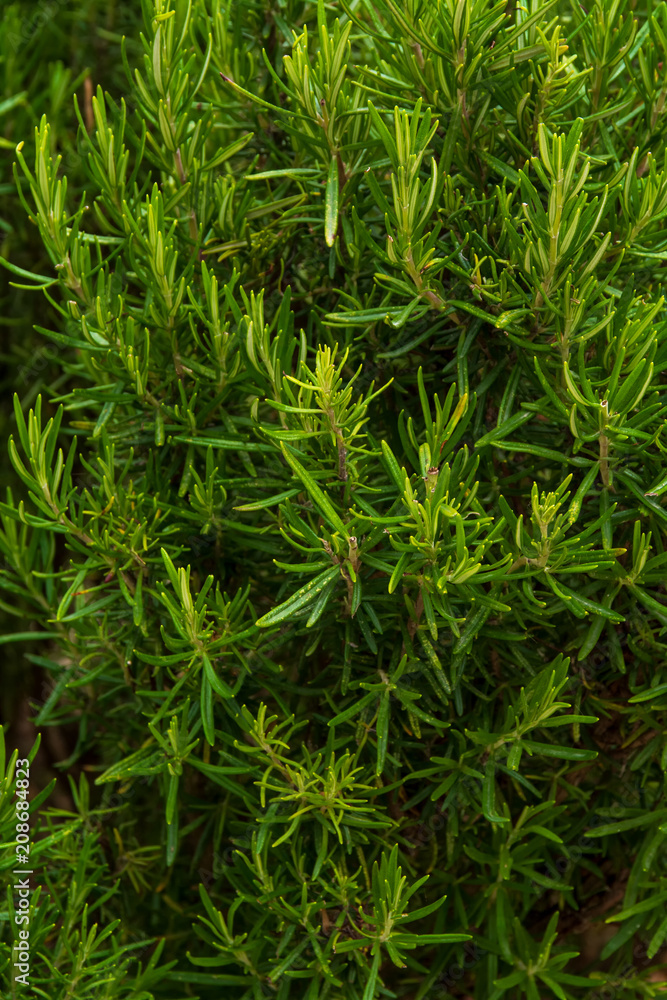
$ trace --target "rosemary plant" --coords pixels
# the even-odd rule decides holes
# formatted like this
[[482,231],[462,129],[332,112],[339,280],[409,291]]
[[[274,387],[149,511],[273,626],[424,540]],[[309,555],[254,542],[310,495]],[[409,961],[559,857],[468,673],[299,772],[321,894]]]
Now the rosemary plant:
[[[15,188],[44,248],[40,267],[3,258],[14,290],[30,288],[50,319],[34,326],[57,360],[38,392],[17,384],[8,454],[19,482],[0,503],[3,607],[16,623],[9,639],[34,641],[26,658],[46,683],[32,716],[38,734],[56,726],[65,744],[59,806],[48,787],[32,789],[31,990],[55,1000],[214,1000],[446,1000],[569,1000],[660,996],[667,943],[667,645],[665,465],[667,327],[662,291],[667,248],[667,2],[532,0],[528,6],[479,0],[214,0],[142,0],[143,26],[117,49],[127,75],[123,87],[93,72],[94,88],[74,99],[78,125],[75,195],[47,114],[16,146]],[[25,995],[14,965],[17,759],[34,760],[39,741],[7,754],[0,823],[7,891],[0,949],[7,998]]]

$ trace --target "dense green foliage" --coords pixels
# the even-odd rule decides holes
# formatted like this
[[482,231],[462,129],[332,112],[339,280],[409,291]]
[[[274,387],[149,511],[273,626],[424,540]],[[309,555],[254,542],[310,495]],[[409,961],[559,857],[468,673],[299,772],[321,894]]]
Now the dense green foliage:
[[[81,198],[86,179],[76,140],[78,124],[73,103],[73,93],[92,90],[94,79],[102,79],[114,93],[124,86],[125,75],[117,53],[123,32],[128,34],[128,51],[135,54],[140,48],[138,20],[142,12],[104,0],[78,0],[70,4],[53,0],[39,0],[35,4],[22,2],[0,3],[0,255],[18,266],[38,272],[51,265],[37,228],[30,222],[16,193],[12,170],[17,142],[32,136],[35,124],[45,112],[49,120],[51,149],[63,155],[61,169],[67,173],[70,197]],[[18,390],[24,406],[30,406],[46,384],[53,388],[63,376],[59,363],[58,347],[33,330],[34,324],[48,325],[58,322],[56,313],[45,299],[29,290],[9,286],[13,274],[0,266],[0,440],[6,443],[13,421],[12,394]],[[25,672],[24,647],[3,647],[3,684],[0,719],[15,719],[28,682],[39,694],[43,683],[31,671]],[[0,491],[21,483],[6,457],[0,464]],[[15,624],[0,606],[0,635],[9,632]]]
[[[76,170],[85,173],[85,195],[70,191],[47,117],[16,149],[17,188],[49,259],[39,267],[6,260],[14,286],[31,286],[51,310],[36,332],[55,352],[54,378],[18,394],[8,453],[21,483],[1,505],[2,595],[19,639],[32,621],[44,642],[28,659],[52,680],[34,722],[68,734],[70,809],[32,802],[37,893],[31,927],[34,995],[68,999],[212,997],[324,1000],[652,997],[666,992],[655,976],[667,943],[667,738],[665,442],[667,330],[660,275],[667,256],[667,6],[532,0],[528,7],[477,0],[343,0],[325,5],[295,0],[143,0],[141,47],[123,47],[127,93],[100,86],[79,115]],[[13,840],[12,757],[0,809],[0,839]],[[11,982],[12,890],[10,875],[0,957]],[[577,958],[583,934],[601,925],[605,947]]]

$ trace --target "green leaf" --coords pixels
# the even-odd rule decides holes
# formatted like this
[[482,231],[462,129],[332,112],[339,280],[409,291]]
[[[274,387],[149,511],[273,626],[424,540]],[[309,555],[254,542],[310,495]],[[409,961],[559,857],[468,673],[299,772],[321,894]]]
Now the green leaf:
[[667,683],[663,683],[647,689],[639,693],[632,696],[628,699],[629,703],[639,703],[654,699],[655,698],[667,693]]
[[302,483],[313,502],[318,508],[325,520],[345,537],[347,537],[346,528],[327,497],[311,476],[291,453],[285,444],[281,443],[281,449],[286,460]]
[[262,628],[278,624],[317,599],[321,591],[332,581],[340,576],[340,570],[337,565],[321,573],[294,594],[286,601],[263,616],[255,623]]
[[365,706],[376,700],[377,696],[374,692],[369,692],[360,699],[354,701],[352,705],[329,720],[327,724],[331,726],[339,725],[353,718],[362,711]]
[[646,912],[664,904],[667,900],[667,891],[663,891],[655,894],[648,898],[624,910],[619,913],[607,918],[606,923],[623,921],[638,914]]
[[655,824],[657,825],[658,821],[667,817],[667,809],[663,809],[649,814],[643,814],[613,823],[605,824],[596,827],[595,829],[586,831],[585,836],[589,838],[607,836]]
[[534,753],[538,753],[545,756],[568,760],[591,760],[596,759],[598,755],[596,751],[592,751],[580,748],[558,746],[551,744],[540,743],[524,739],[522,739],[522,743],[523,747]]
[[298,489],[290,489],[274,495],[265,499],[234,507],[234,510],[246,512],[266,509],[277,504],[286,499],[290,499],[295,496],[300,492]]
[[[23,278],[27,278],[34,282],[40,287],[47,288],[58,282],[58,278],[50,278],[40,275],[35,274],[20,267],[0,256],[0,264],[13,274]],[[18,286],[21,287],[32,287],[30,286]]]
[[485,766],[485,770],[482,791],[482,807],[485,818],[490,822],[504,824],[510,822],[508,818],[500,815],[496,810],[495,803],[496,794],[495,775],[495,763],[490,759]]
[[339,186],[337,156],[332,156],[329,167],[325,193],[325,242],[330,248],[334,245],[338,224],[339,198]]

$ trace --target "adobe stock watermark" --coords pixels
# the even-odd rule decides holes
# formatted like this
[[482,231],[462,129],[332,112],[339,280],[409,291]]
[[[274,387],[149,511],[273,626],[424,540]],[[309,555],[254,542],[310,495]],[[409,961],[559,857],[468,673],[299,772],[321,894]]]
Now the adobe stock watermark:
[[67,6],[68,0],[37,0],[26,7],[30,10],[21,19],[19,31],[10,31],[7,36],[9,44],[13,49],[15,53],[26,47],[35,37],[43,27],[55,18],[61,10]]
[[16,936],[13,948],[13,956],[12,969],[14,982],[25,987],[29,986],[30,964],[30,903],[32,891],[30,876],[34,874],[30,859],[30,832],[29,815],[30,763],[28,759],[19,758],[16,762],[15,778],[16,814],[16,831],[15,835],[16,851],[13,873],[17,878],[14,884],[14,893]]
[[30,382],[34,381],[35,378],[48,367],[49,363],[57,360],[61,352],[59,348],[54,345],[47,344],[42,346],[32,355],[30,363],[19,366],[17,374],[19,380],[22,386],[26,386]]

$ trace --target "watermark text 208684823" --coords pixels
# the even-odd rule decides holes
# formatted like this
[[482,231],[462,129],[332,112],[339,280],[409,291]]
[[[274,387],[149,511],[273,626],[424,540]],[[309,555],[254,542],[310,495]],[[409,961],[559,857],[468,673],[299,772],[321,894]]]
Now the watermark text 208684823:
[[16,795],[16,861],[14,874],[20,876],[15,883],[15,921],[17,930],[14,947],[15,957],[13,963],[15,981],[27,987],[29,981],[30,961],[30,876],[32,872],[30,865],[30,848],[28,799],[29,793],[30,763],[28,759],[18,759],[16,763],[15,781]]

